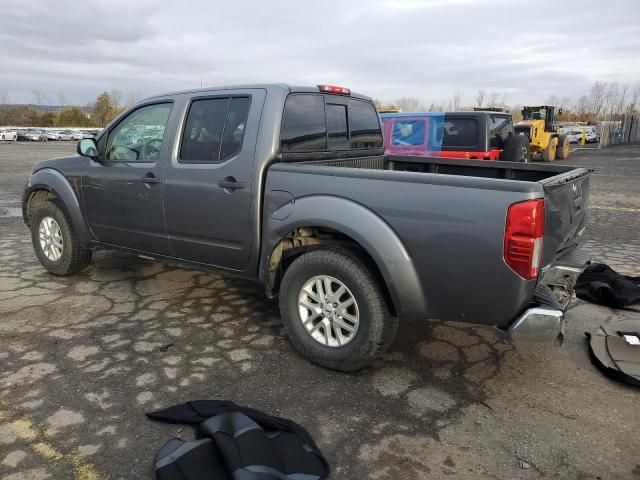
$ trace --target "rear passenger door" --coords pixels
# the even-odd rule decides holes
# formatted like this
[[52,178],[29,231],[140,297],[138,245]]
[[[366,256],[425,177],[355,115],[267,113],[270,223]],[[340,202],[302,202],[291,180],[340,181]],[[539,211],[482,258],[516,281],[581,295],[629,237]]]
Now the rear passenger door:
[[264,89],[222,91],[214,95],[192,97],[187,103],[184,122],[175,148],[165,170],[165,217],[168,236],[174,256],[186,260],[236,270],[243,270],[248,262],[251,246],[252,231],[258,225],[252,225],[251,214],[254,186],[253,181],[254,157],[260,116],[265,97]]

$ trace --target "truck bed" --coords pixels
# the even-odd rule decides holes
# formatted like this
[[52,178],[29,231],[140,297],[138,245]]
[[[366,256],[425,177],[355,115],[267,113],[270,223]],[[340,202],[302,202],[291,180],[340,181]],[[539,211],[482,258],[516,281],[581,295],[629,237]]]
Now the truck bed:
[[[521,280],[503,261],[503,243],[506,213],[511,204],[529,199],[545,198],[546,226],[541,267],[542,273],[579,243],[584,229],[589,189],[589,173],[587,169],[561,165],[529,164],[399,156],[371,156],[333,160],[315,160],[273,164],[268,169],[266,193],[287,191],[293,198],[294,212],[303,206],[306,199],[316,196],[339,197],[365,207],[392,228],[402,240],[414,264],[427,302],[430,317],[494,325],[505,329],[517,315],[530,305],[538,282]],[[278,229],[278,221],[269,219],[269,229]]]
[[[350,158],[335,160],[319,160],[302,162],[298,164],[377,170],[412,172],[475,177],[495,179],[534,182],[539,182],[546,185],[550,183],[565,182],[571,178],[584,176],[588,173],[586,169],[554,164],[529,163],[525,164],[506,162],[492,162],[477,160],[461,160],[430,157],[396,156],[381,156]],[[568,177],[562,174],[571,173]]]

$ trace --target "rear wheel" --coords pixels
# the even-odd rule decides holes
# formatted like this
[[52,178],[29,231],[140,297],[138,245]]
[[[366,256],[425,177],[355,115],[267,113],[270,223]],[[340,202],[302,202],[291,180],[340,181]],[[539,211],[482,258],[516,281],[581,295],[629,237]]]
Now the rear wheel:
[[566,135],[558,135],[557,158],[560,159],[565,159],[569,156],[570,144],[569,140]]
[[499,160],[506,161],[528,163],[530,159],[530,147],[528,137],[524,135],[511,135],[507,140]]
[[555,160],[556,156],[557,142],[557,138],[551,138],[547,147],[547,148],[542,151],[542,156],[544,161],[547,162],[551,162]]
[[91,259],[91,250],[83,248],[79,243],[79,239],[63,207],[54,200],[48,200],[37,205],[33,212],[30,223],[33,247],[40,262],[50,273],[62,276],[70,275],[78,272],[87,267]]
[[299,256],[286,271],[280,288],[280,310],[287,331],[295,348],[304,356],[314,362],[329,368],[342,371],[356,371],[366,366],[389,346],[395,336],[398,320],[390,314],[382,292],[374,274],[347,249],[333,248],[315,250]]

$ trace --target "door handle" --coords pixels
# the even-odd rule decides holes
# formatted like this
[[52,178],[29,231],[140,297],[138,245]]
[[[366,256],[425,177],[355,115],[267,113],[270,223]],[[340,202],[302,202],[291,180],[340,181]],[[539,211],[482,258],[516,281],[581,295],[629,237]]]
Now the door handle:
[[243,182],[237,182],[235,178],[231,177],[228,177],[223,180],[218,182],[218,186],[223,189],[231,191],[239,189],[244,189],[247,185]]
[[155,184],[162,183],[162,179],[157,177],[150,172],[143,177],[142,177],[141,181],[146,184]]

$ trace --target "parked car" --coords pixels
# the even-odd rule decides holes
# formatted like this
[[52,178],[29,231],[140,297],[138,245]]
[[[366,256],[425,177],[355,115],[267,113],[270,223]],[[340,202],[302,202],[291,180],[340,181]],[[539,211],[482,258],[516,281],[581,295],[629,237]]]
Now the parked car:
[[45,142],[48,140],[48,136],[46,132],[42,130],[38,130],[33,129],[29,130],[25,133],[25,135],[26,139],[30,141],[40,141]]
[[583,132],[585,139],[585,143],[599,143],[600,139],[594,126],[576,126],[572,127],[564,127],[563,131],[571,143],[581,143],[583,136]]
[[17,138],[15,139],[18,141],[26,141],[30,140],[26,137],[27,130],[25,129],[16,129]]
[[70,131],[71,139],[71,140],[78,141],[84,138],[84,133],[76,130],[77,131]]
[[0,141],[16,141],[17,139],[17,133],[15,130],[11,129],[0,129]]
[[[41,162],[34,167],[23,195],[23,217],[31,232],[34,250],[43,267],[55,275],[72,275],[89,265],[93,249],[113,249],[205,269],[214,269],[261,282],[268,297],[278,297],[282,318],[294,346],[306,357],[326,367],[347,371],[360,369],[391,345],[399,319],[412,318],[424,322],[431,318],[493,325],[519,341],[561,339],[564,313],[572,297],[573,284],[590,258],[578,249],[586,224],[590,171],[577,167],[385,155],[379,117],[371,99],[338,86],[290,87],[281,84],[192,90],[153,97],[130,108],[106,127],[98,138],[78,141],[76,155]],[[132,145],[129,134],[153,123],[164,125],[163,134]]]
[[530,149],[528,140],[515,135],[512,117],[509,113],[490,111],[474,111],[468,112],[391,113],[381,115],[385,145],[385,153],[393,155],[413,155],[429,157],[512,161],[527,163],[530,159]]
[[71,131],[65,130],[62,131],[52,132],[54,137],[55,137],[54,140],[63,141],[69,141],[73,139],[73,135]]
[[92,130],[88,131],[83,131],[82,134],[82,138],[96,138],[97,136],[100,132],[99,130]]

